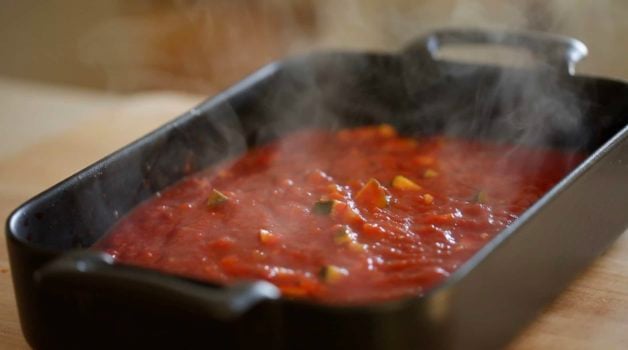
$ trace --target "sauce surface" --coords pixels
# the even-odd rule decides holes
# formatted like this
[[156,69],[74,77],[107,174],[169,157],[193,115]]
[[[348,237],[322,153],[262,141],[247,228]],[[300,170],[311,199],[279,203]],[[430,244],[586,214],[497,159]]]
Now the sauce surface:
[[95,247],[112,254],[117,261],[218,283],[228,283],[241,279],[265,279],[277,285],[285,296],[312,299],[330,303],[356,303],[385,300],[423,293],[444,280],[488,241],[513,221],[583,159],[581,155],[545,149],[487,143],[443,137],[409,138],[398,136],[393,128],[384,125],[342,130],[338,132],[315,130],[302,131],[249,151],[239,158],[187,177],[140,205],[118,223]]

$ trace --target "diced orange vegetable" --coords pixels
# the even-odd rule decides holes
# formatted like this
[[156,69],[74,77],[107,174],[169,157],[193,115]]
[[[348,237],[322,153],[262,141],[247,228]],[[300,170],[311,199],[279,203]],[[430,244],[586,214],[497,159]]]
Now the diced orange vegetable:
[[393,137],[397,135],[395,128],[388,124],[381,124],[378,128],[379,134],[386,137]]
[[336,184],[331,184],[327,185],[328,192],[336,192],[341,190],[340,186]]
[[292,179],[288,178],[283,178],[278,181],[279,186],[287,188],[292,186],[294,185],[294,181]]
[[421,189],[421,186],[420,186],[411,180],[401,175],[398,175],[393,178],[392,183],[392,187],[396,189],[407,191],[417,191]]
[[360,190],[357,194],[355,198],[357,202],[363,205],[370,207],[384,208],[388,206],[389,202],[389,196],[385,188],[375,179],[371,178]]
[[353,241],[348,244],[349,249],[355,252],[363,252],[367,250],[367,245],[354,241]]
[[357,211],[357,209],[353,208],[345,202],[339,201],[335,201],[332,207],[331,212],[332,217],[341,221],[348,224],[355,224],[362,223],[364,220]]
[[222,237],[208,243],[208,248],[222,251],[226,251],[234,247],[235,243],[234,239],[230,237]]
[[324,281],[328,283],[333,283],[337,282],[344,277],[348,276],[349,274],[348,270],[334,265],[326,265],[321,268],[319,274],[320,278]]
[[353,208],[349,207],[345,212],[343,216],[344,222],[348,223],[349,224],[361,224],[365,222],[365,220],[363,216],[362,216],[358,213]]
[[347,203],[337,200],[333,203],[331,210],[331,215],[336,218],[341,217],[343,214],[348,208],[349,207]]
[[433,164],[434,164],[435,160],[434,158],[430,156],[420,155],[419,156],[415,156],[412,160],[415,164],[423,166],[429,166]]
[[329,184],[327,187],[328,193],[328,197],[331,199],[343,199],[344,197],[342,193],[342,189],[339,185],[335,184]]
[[226,178],[230,176],[231,174],[229,170],[227,169],[223,169],[217,173],[217,177],[222,178]]
[[435,225],[444,224],[450,224],[454,219],[454,215],[452,214],[441,214],[439,215],[434,215],[427,217],[424,221],[425,223],[430,224],[437,224]]
[[271,245],[277,243],[278,241],[278,235],[274,234],[268,230],[264,229],[260,229],[259,234],[259,238],[260,242],[267,245]]
[[424,203],[427,204],[432,204],[434,200],[434,197],[432,195],[428,194],[424,194],[423,197]]
[[363,187],[365,183],[364,182],[357,179],[349,179],[347,182],[347,184],[352,190],[357,191]]

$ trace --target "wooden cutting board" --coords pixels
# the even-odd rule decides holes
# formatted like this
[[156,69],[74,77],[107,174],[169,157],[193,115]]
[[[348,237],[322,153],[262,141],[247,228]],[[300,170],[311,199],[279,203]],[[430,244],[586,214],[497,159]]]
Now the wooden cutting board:
[[[154,94],[143,96],[116,100],[115,107],[104,108],[96,115],[48,138],[33,142],[22,150],[0,159],[0,218],[6,218],[11,210],[32,196],[151,130],[196,104],[201,97],[166,94]],[[628,233],[624,233],[616,243],[586,271],[532,324],[511,344],[510,349],[628,349]],[[17,349],[28,348],[20,330],[7,256],[5,240],[0,240],[0,349]],[[50,113],[55,111],[46,110],[41,112]]]

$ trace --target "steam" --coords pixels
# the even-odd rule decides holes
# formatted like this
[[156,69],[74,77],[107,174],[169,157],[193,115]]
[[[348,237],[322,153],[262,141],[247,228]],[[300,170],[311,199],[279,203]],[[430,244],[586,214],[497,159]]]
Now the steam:
[[[324,1],[318,6],[319,30],[317,46],[324,48],[347,48],[395,51],[420,36],[442,27],[467,28],[481,28],[498,32],[512,32],[528,30],[558,32],[570,25],[571,17],[564,15],[574,7],[573,2],[561,1],[518,1],[464,0],[411,2],[403,0],[385,2],[371,1]],[[515,144],[560,144],[559,139],[578,133],[582,120],[581,107],[574,93],[563,84],[561,68],[536,57],[523,47],[483,46],[460,45],[444,47],[438,53],[437,59],[512,67],[532,68],[525,73],[508,69],[500,70],[490,87],[477,92],[475,104],[479,107],[472,111],[465,110],[466,115],[455,118],[445,129],[446,134],[463,134],[470,129],[486,128],[475,133],[487,138],[496,138]],[[424,105],[417,106],[416,112],[404,117],[422,122],[428,115],[440,112],[451,113],[446,106],[439,106],[439,100],[435,99]],[[474,67],[452,67],[445,75],[463,77],[474,73]],[[486,114],[500,114],[492,126],[488,127],[482,122]],[[461,119],[477,117],[477,121],[470,122]],[[599,7],[604,9],[608,2]]]
[[[308,124],[336,128],[365,123],[391,123],[403,132],[471,137],[518,145],[569,147],[580,141],[583,114],[575,93],[564,84],[564,68],[539,59],[523,49],[506,50],[496,47],[446,47],[435,57],[418,57],[413,50],[400,51],[408,44],[438,27],[481,27],[495,31],[554,30],[563,20],[553,8],[564,2],[476,0],[424,1],[395,0],[391,1],[320,1],[288,2],[272,1],[265,4],[248,5],[244,2],[180,2],[182,17],[157,16],[158,21],[139,24],[131,18],[120,18],[102,25],[85,36],[85,60],[104,67],[111,76],[112,88],[125,90],[148,86],[191,89],[212,95],[263,64],[286,55],[335,48],[396,52],[400,55],[366,56],[314,55],[289,59],[277,72],[271,67],[259,73],[270,77],[271,84],[235,101],[225,101],[222,95],[215,101],[212,115],[200,115],[196,109],[163,132],[166,136],[150,150],[141,169],[117,169],[125,178],[110,174],[94,185],[85,198],[76,201],[98,213],[109,212],[89,234],[92,240],[120,214],[127,212],[137,203],[184,176],[226,159],[234,159],[250,146],[267,142]],[[175,42],[173,51],[152,42],[162,35],[172,35],[190,24],[194,25],[189,47]],[[122,202],[94,201],[95,193],[121,192],[128,189],[126,182],[136,182],[145,179],[130,197]],[[103,52],[98,43],[113,41],[125,30],[129,35],[111,52]],[[442,60],[487,62],[496,59],[495,65],[442,65],[436,62]],[[501,69],[502,65],[534,68],[530,69]],[[240,22],[230,22],[224,18],[241,18]],[[281,152],[308,152],[301,148]],[[251,6],[239,13],[238,6]],[[130,69],[135,75],[121,74]]]
[[[524,30],[559,31],[570,22],[563,14],[573,3],[562,0],[544,1],[535,0],[519,1],[475,0],[417,1],[402,0],[384,1],[362,0],[338,1],[272,1],[261,4],[241,1],[183,1],[175,1],[174,11],[164,11],[138,19],[131,16],[121,17],[100,25],[86,34],[83,46],[85,60],[105,67],[113,89],[132,89],[145,86],[184,88],[213,94],[236,82],[242,76],[270,61],[284,56],[337,48],[397,52],[417,38],[441,27],[482,28],[498,32]],[[264,116],[256,116],[259,120],[239,115],[256,129],[237,127],[242,133],[255,133],[254,142],[265,142],[307,124],[341,127],[344,114],[362,115],[371,122],[391,121],[401,127],[420,125],[423,133],[437,132],[452,135],[469,135],[515,144],[538,145],[547,144],[563,146],[568,135],[578,135],[583,116],[574,93],[562,85],[560,68],[538,59],[522,48],[458,45],[443,47],[433,59],[533,68],[525,72],[510,69],[498,70],[491,81],[477,91],[466,90],[460,97],[442,98],[445,94],[462,87],[441,85],[446,78],[467,79],[481,69],[481,65],[456,66],[437,72],[409,57],[407,66],[395,78],[386,70],[377,71],[368,60],[356,58],[348,64],[339,57],[291,61],[281,73],[280,85],[264,96]],[[232,156],[242,151],[242,137],[230,132],[220,139],[234,141],[235,148],[221,151]],[[125,33],[125,40],[117,40],[112,52],[103,52],[100,44],[120,39],[121,33]],[[431,89],[441,93],[427,100],[415,100]],[[381,86],[365,88],[369,79],[386,82]],[[473,109],[451,110],[452,102],[466,107],[473,105]],[[405,98],[402,104],[412,107],[405,110],[392,106]],[[475,94],[475,101],[460,101],[470,94]],[[436,125],[446,116],[447,125]],[[222,127],[219,120],[212,128],[218,130]],[[227,119],[236,119],[232,109]],[[370,93],[372,101],[363,101]],[[485,121],[490,114],[491,124]]]
[[545,30],[552,29],[552,19],[548,17],[547,13],[556,1],[510,1],[476,0],[414,1],[397,0],[389,1],[355,1],[325,1],[318,9],[321,20],[320,33],[321,41],[324,46],[331,46],[393,50],[413,39],[429,32],[436,28],[449,27],[484,28],[506,30],[517,30],[526,29]]
[[[167,12],[159,8],[147,16],[126,15],[100,24],[87,32],[79,48],[85,61],[102,68],[109,76],[111,89],[122,90],[150,87],[193,90],[213,95],[262,65],[285,56],[332,48],[396,52],[418,37],[441,27],[485,28],[495,31],[540,30],[559,31],[571,22],[564,14],[574,3],[566,0],[542,1],[538,0],[516,1],[482,0],[412,1],[407,0],[377,1],[372,0],[272,1],[263,3],[225,0],[212,2],[176,1],[174,10]],[[419,128],[425,134],[436,132],[452,135],[468,135],[515,144],[564,146],[572,142],[582,125],[582,112],[574,93],[563,85],[560,69],[521,49],[507,50],[496,46],[483,47],[451,46],[440,50],[435,60],[487,62],[505,66],[534,67],[527,71],[507,69],[493,71],[491,80],[476,90],[447,83],[448,79],[464,80],[485,68],[481,65],[453,66],[440,71],[405,52],[407,62],[396,72],[359,57],[348,61],[338,56],[291,60],[278,74],[276,86],[253,102],[257,115],[243,115],[238,106],[222,105],[223,118],[203,117],[198,129],[207,128],[214,139],[220,140],[219,154],[213,151],[217,147],[201,141],[202,150],[196,136],[183,141],[200,158],[193,168],[198,169],[221,155],[235,156],[245,150],[245,145],[266,142],[306,124],[321,124],[334,128],[342,126],[346,115],[360,116],[362,122],[391,122],[403,129]],[[167,165],[174,162],[167,151],[163,160],[155,159],[158,164]],[[451,109],[453,103],[462,107],[456,110]]]
[[[103,67],[109,78],[109,86],[115,90],[122,90],[152,87],[201,91],[205,94],[214,94],[265,63],[283,56],[324,49],[348,49],[396,51],[416,38],[442,27],[484,28],[496,31],[539,30],[555,32],[571,25],[573,2],[528,0],[523,1],[471,0],[424,1],[395,0],[391,1],[356,0],[344,1],[272,1],[261,4],[238,1],[201,2],[180,0],[176,2],[172,11],[159,11],[144,17],[128,15],[100,24],[86,34],[81,46],[84,60]],[[572,102],[552,75],[513,76],[505,71],[493,91],[485,91],[486,106],[499,104],[502,110],[509,111],[499,124],[512,130],[519,130],[520,138],[525,139],[544,130],[543,124],[573,129],[579,118],[577,108],[570,107]],[[301,76],[295,78],[301,86],[300,90],[284,91],[278,101],[288,98],[296,102],[293,108],[285,109],[285,103],[278,102],[277,113],[293,115],[281,119],[294,120],[301,113],[334,124],[334,112],[315,102],[328,93],[310,72],[292,72]],[[437,59],[527,67],[541,65],[525,50],[491,46],[448,46],[439,51]],[[260,133],[277,134],[273,126],[261,125]],[[461,125],[451,125],[448,129],[458,133]],[[438,106],[423,106],[419,108],[439,110]]]

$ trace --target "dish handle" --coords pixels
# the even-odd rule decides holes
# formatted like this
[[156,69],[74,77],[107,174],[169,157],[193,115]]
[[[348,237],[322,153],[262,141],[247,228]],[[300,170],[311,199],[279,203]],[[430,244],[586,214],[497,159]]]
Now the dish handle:
[[35,281],[41,288],[63,292],[79,290],[102,294],[106,293],[124,297],[132,297],[156,305],[170,306],[192,312],[201,312],[218,320],[228,321],[236,319],[260,303],[278,299],[281,293],[273,284],[263,281],[241,282],[225,287],[215,287],[145,269],[115,263],[111,255],[101,252],[83,250],[65,254],[44,266],[35,273]]
[[422,58],[427,57],[434,61],[439,50],[444,46],[461,45],[495,45],[511,47],[525,48],[537,59],[553,67],[560,73],[570,75],[575,74],[575,65],[589,53],[585,43],[573,38],[554,34],[529,31],[510,32],[496,31],[481,29],[443,29],[434,31],[410,43],[404,51],[413,55],[417,54]]

